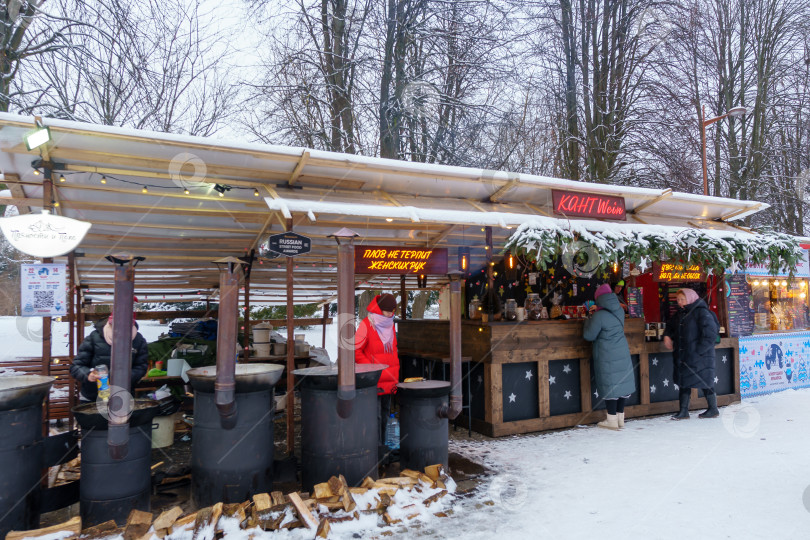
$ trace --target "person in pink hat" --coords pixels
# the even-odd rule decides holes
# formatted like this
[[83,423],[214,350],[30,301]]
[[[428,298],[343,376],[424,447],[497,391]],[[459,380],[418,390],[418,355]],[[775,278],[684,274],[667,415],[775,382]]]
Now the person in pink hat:
[[679,290],[676,296],[679,309],[667,324],[664,336],[664,346],[673,351],[673,359],[674,363],[673,378],[679,389],[679,412],[672,416],[673,420],[689,419],[689,408],[691,388],[702,388],[708,404],[707,410],[699,415],[700,418],[715,418],[719,416],[714,388],[715,370],[715,346],[719,333],[719,322],[716,316],[694,290],[687,288]]
[[636,389],[634,371],[628,343],[624,331],[625,313],[617,296],[608,283],[597,287],[594,297],[595,305],[591,307],[591,314],[585,322],[583,334],[584,339],[593,342],[592,354],[596,384],[597,399],[604,400],[607,411],[606,419],[598,423],[598,427],[614,430],[621,429],[624,425],[624,409],[625,401]]

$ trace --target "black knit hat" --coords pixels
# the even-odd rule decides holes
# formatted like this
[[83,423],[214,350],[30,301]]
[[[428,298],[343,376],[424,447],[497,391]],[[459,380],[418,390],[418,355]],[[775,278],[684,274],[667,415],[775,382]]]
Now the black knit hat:
[[395,312],[397,305],[396,299],[393,295],[386,293],[377,296],[377,304],[381,311]]

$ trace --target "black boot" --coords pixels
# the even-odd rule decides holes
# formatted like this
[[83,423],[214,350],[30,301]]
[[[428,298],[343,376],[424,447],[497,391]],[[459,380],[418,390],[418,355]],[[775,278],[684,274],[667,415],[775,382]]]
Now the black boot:
[[704,412],[698,415],[701,418],[715,418],[719,417],[719,411],[717,407],[717,398],[716,393],[712,392],[710,393],[706,393],[705,395],[708,405],[708,409]]
[[679,396],[680,407],[679,412],[671,417],[671,419],[676,420],[689,419],[689,408],[691,389],[681,389]]

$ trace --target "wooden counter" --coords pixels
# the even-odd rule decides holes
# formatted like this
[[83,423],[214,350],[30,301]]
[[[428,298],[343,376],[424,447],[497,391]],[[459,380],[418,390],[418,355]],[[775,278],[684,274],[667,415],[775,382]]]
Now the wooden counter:
[[[485,323],[464,320],[462,324],[462,355],[471,357],[472,361],[463,365],[463,377],[470,377],[471,412],[473,429],[487,435],[498,436],[539,431],[593,423],[604,418],[604,401],[595,393],[591,361],[591,344],[582,339],[583,320],[504,322]],[[645,342],[643,319],[626,319],[625,329],[634,364],[637,390],[627,401],[626,414],[628,418],[678,411],[678,392],[672,381],[672,353],[664,349],[662,342]],[[420,375],[421,358],[441,358],[449,356],[449,320],[413,320],[398,321],[397,337],[403,377]],[[718,404],[725,405],[740,399],[737,338],[727,338],[718,343],[716,360]],[[693,390],[691,406],[696,409],[706,407],[705,399]],[[464,383],[464,405],[469,402]]]

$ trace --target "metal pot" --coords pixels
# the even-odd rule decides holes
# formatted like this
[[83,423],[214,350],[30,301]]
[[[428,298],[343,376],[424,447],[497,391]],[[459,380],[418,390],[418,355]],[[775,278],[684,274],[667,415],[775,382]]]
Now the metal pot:
[[[252,363],[250,364],[237,364],[235,368],[235,380],[236,384],[235,392],[242,393],[261,391],[274,386],[282,376],[284,370],[284,366],[276,364]],[[201,392],[213,393],[217,372],[216,365],[191,369],[186,372],[194,389]]]

